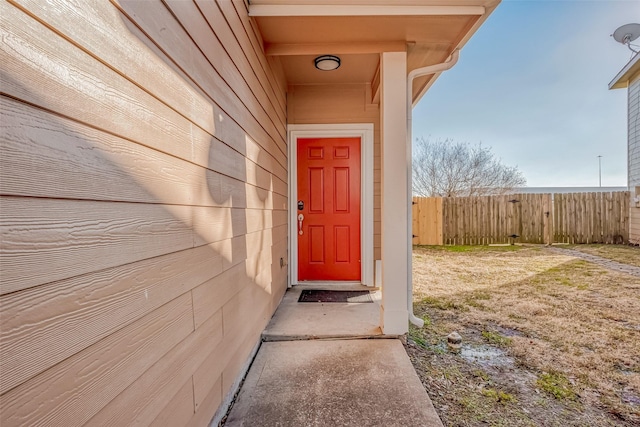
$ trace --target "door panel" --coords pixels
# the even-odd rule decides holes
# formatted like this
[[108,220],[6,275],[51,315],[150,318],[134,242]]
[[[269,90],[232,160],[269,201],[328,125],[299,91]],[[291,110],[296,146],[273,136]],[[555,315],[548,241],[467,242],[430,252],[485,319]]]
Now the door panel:
[[320,225],[313,225],[308,227],[309,239],[309,246],[308,250],[309,254],[309,263],[314,264],[325,264],[325,253],[324,249],[325,243],[325,239],[324,226]]
[[298,277],[299,281],[324,280],[332,280],[357,281],[361,280],[360,214],[361,180],[361,138],[299,138],[297,142],[297,152],[298,200],[304,203],[303,209],[297,211],[296,216],[303,214],[302,234],[298,234]]
[[319,214],[324,213],[324,197],[325,193],[324,188],[324,168],[313,167],[308,169],[309,181],[308,185],[309,187],[309,196],[308,200],[309,208],[309,212]]
[[349,168],[334,168],[334,213],[349,213]]
[[350,230],[349,226],[337,226],[334,228],[335,232],[334,240],[335,246],[335,254],[336,262],[341,263],[346,263],[350,262],[350,242],[349,238]]

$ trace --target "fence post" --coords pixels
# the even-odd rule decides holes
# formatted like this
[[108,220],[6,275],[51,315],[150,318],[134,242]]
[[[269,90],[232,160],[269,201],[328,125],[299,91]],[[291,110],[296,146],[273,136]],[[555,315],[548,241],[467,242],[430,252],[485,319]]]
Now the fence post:
[[543,243],[547,245],[553,245],[553,201],[552,194],[544,194],[542,200],[543,222]]
[[435,217],[437,218],[436,227],[436,245],[444,245],[443,232],[443,224],[444,220],[443,213],[443,198],[439,196],[436,200],[436,208]]
[[412,207],[411,205],[412,213],[412,245],[419,245],[420,243],[419,223],[418,212],[418,207],[417,205],[419,198],[415,197],[412,197]]

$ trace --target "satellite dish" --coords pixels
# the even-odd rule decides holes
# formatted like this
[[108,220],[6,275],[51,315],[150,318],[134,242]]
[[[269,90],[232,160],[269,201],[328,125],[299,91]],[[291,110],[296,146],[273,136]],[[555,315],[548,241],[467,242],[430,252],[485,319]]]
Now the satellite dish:
[[631,42],[639,38],[640,36],[640,24],[636,23],[631,23],[622,26],[615,30],[612,35],[614,39],[618,42],[627,46],[631,50],[636,53],[639,52],[631,48]]

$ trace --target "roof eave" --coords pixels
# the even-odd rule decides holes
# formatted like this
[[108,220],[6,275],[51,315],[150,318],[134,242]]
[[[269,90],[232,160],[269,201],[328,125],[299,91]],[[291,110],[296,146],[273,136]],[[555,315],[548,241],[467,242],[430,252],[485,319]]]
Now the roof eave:
[[640,72],[640,53],[636,53],[620,72],[619,72],[609,84],[609,89],[627,88],[629,82],[636,73]]

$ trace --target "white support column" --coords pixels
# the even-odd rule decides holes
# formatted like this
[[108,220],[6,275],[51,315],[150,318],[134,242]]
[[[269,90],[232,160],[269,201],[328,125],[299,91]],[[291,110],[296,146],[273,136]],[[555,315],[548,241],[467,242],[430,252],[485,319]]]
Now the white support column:
[[402,335],[408,331],[407,291],[407,263],[406,258],[408,241],[407,230],[407,216],[408,210],[407,190],[406,113],[406,89],[407,73],[406,52],[388,52],[382,54],[381,65],[381,197],[382,293],[381,316],[381,326],[384,334]]

